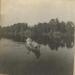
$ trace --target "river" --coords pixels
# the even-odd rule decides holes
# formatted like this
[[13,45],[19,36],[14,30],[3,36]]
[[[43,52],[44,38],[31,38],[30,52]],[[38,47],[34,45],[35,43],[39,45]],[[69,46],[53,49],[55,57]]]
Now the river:
[[71,48],[59,48],[59,50],[58,51],[54,50],[52,50],[47,46],[41,45],[40,52],[40,56],[37,60],[36,54],[32,52],[29,52],[28,54],[28,49],[26,48],[24,43],[20,42],[16,42],[12,40],[6,39],[2,39],[4,38],[0,39],[0,74],[15,75],[72,75],[73,71],[73,63],[74,51],[75,47]]

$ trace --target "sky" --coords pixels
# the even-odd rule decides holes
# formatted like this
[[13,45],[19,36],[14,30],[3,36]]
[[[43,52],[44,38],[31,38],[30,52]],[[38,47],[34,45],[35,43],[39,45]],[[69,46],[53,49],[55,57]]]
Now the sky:
[[75,22],[75,0],[0,0],[1,2],[1,20],[0,25],[2,26],[13,25],[15,23],[22,23],[22,22],[30,24],[28,25],[32,25],[36,24],[40,22],[48,22],[51,20],[49,19],[55,18],[59,18],[57,19],[62,20],[66,22],[71,20],[71,21]]

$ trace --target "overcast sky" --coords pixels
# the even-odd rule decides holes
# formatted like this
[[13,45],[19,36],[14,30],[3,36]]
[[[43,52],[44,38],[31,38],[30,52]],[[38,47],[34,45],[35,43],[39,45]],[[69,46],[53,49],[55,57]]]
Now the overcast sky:
[[1,23],[2,21],[1,25],[5,26],[14,24],[15,23],[21,22],[25,22],[29,24],[29,25],[33,25],[38,23],[39,22],[47,22],[51,19],[53,18],[57,18],[61,20],[67,21],[71,20],[71,21],[75,22],[75,0],[1,0],[1,20],[2,18]]

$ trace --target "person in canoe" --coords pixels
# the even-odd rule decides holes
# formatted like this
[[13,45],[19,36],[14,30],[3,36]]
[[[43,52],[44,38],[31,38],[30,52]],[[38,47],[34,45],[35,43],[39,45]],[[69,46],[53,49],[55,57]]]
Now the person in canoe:
[[26,48],[30,51],[28,53],[31,51],[35,54],[38,59],[40,55],[40,45],[36,42],[31,39],[32,38],[27,38],[26,41]]
[[32,39],[31,38],[27,38],[26,41],[26,46],[28,49],[32,49],[33,48],[32,43]]

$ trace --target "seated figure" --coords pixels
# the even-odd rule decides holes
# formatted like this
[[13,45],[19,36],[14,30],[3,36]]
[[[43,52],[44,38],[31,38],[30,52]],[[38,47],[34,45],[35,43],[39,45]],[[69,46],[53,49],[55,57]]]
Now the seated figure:
[[26,48],[29,50],[27,54],[28,54],[32,51],[38,59],[40,56],[40,46],[37,42],[33,41],[32,40],[31,38],[27,38],[26,41]]
[[32,40],[31,38],[27,38],[26,40],[26,44],[27,48],[34,49],[35,50],[40,48],[40,46],[37,42],[33,41]]
[[26,45],[28,48],[32,48],[32,39],[31,38],[27,38],[26,41]]

